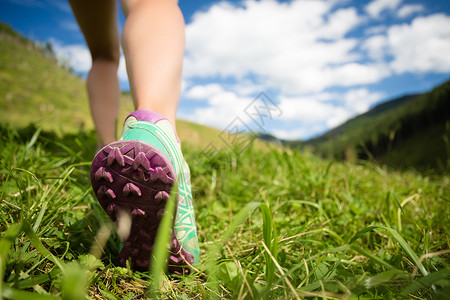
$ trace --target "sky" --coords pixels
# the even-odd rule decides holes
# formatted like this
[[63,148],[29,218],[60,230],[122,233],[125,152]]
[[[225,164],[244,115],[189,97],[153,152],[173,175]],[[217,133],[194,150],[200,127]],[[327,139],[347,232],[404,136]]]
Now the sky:
[[[308,139],[319,135],[368,110],[375,105],[406,94],[426,92],[450,78],[450,0],[421,1],[397,0],[294,0],[196,1],[180,0],[179,5],[186,21],[186,43],[182,82],[182,92],[177,117],[223,130],[234,131],[242,130],[263,132],[285,139]],[[0,0],[0,20],[31,39],[51,43],[60,60],[70,64],[75,72],[85,77],[91,65],[89,52],[67,2],[63,0]],[[122,90],[129,90],[125,65],[125,59],[122,54],[118,74]],[[120,29],[126,20],[120,11],[118,21]]]

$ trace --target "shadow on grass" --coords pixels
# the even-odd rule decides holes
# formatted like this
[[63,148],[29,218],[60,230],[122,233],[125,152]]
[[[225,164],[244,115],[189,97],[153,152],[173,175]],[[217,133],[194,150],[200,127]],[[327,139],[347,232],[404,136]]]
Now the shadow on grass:
[[68,133],[61,135],[51,131],[42,130],[34,124],[31,124],[25,127],[19,128],[13,126],[9,124],[0,123],[0,134],[2,140],[27,145],[34,139],[37,132],[39,132],[34,144],[41,144],[47,153],[56,155],[67,154],[72,155],[80,161],[88,161],[92,159],[96,151],[96,136],[94,130],[86,131],[81,130],[76,133]]

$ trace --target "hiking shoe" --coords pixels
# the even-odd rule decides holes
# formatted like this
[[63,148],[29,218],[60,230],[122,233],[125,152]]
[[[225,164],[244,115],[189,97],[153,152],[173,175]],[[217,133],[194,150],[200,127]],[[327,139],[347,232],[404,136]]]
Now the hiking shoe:
[[183,157],[178,139],[170,122],[162,116],[151,111],[139,110],[129,115],[125,121],[122,135],[119,141],[114,142],[102,148],[96,155],[91,166],[91,180],[93,189],[101,205],[112,220],[116,223],[119,210],[127,211],[131,216],[132,220],[131,230],[128,238],[124,242],[123,247],[119,255],[119,264],[125,266],[128,259],[132,268],[138,270],[148,270],[153,246],[156,236],[158,227],[173,184],[178,179],[177,204],[171,248],[169,258],[169,272],[180,274],[187,274],[191,270],[184,266],[199,264],[199,248],[192,199],[189,168]]

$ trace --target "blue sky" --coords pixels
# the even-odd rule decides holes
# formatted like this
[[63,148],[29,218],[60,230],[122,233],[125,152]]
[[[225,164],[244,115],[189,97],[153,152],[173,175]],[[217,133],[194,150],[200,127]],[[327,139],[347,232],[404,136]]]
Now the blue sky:
[[[278,1],[274,0],[220,1],[181,1],[180,6],[186,21],[186,47],[183,74],[182,94],[177,117],[224,130],[238,120],[243,127],[272,134],[280,138],[305,139],[318,135],[367,110],[380,102],[406,94],[427,91],[450,78],[450,0],[427,1],[387,0],[359,1],[355,0],[306,0]],[[1,0],[0,5],[0,19],[31,39],[51,42],[58,56],[72,65],[77,73],[85,75],[90,68],[90,56],[67,2],[60,0]],[[118,73],[122,89],[128,89],[123,56]],[[261,104],[265,104],[266,112],[263,124],[251,116],[250,110],[261,111]],[[121,13],[118,18],[119,25],[125,24]]]

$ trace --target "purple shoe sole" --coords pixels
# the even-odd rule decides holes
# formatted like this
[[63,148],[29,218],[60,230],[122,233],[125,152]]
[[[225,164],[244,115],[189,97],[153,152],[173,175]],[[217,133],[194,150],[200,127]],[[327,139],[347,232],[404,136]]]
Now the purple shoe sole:
[[[164,213],[164,209],[175,180],[175,171],[169,159],[158,149],[147,143],[131,140],[125,140],[112,143],[99,150],[91,165],[91,183],[98,201],[111,219],[116,223],[117,213],[121,210],[128,212],[132,218],[132,222],[130,234],[119,254],[119,264],[124,267],[129,259],[132,267],[136,270],[145,271],[149,268],[151,253],[160,221]],[[187,264],[192,264],[194,259],[192,255],[183,250],[177,238],[173,232],[169,260],[169,272],[179,274],[186,274],[190,273],[190,268],[186,268]]]

